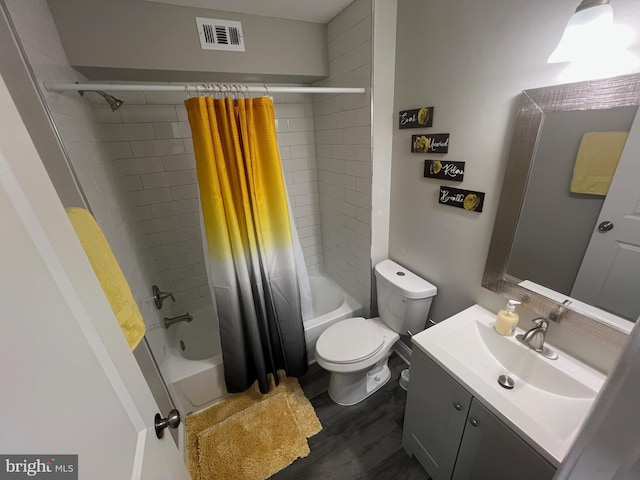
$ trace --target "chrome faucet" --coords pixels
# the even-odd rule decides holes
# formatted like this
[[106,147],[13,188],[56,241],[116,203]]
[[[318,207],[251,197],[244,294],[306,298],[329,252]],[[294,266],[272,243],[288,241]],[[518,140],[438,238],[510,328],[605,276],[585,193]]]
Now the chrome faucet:
[[182,315],[170,318],[168,317],[164,317],[164,321],[165,327],[167,329],[172,325],[176,323],[183,322],[191,322],[194,318],[188,313]]
[[533,320],[535,326],[523,334],[516,335],[516,337],[520,342],[549,359],[553,360],[558,358],[558,356],[555,352],[544,345],[546,335],[549,325],[549,320],[542,317],[538,317]]

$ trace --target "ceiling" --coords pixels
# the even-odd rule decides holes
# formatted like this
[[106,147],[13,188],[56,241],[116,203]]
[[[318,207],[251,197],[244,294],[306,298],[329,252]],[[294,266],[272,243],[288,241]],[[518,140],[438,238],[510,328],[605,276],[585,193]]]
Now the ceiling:
[[312,22],[326,24],[354,0],[145,0],[160,3],[240,13]]

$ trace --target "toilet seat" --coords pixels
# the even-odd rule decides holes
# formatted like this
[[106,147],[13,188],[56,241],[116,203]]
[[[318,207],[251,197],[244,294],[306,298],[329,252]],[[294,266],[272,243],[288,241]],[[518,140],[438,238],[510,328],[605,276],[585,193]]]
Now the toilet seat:
[[316,344],[316,354],[327,362],[338,364],[349,364],[363,361],[377,354],[383,347],[385,338],[376,326],[362,317],[355,317],[337,322],[322,333]]

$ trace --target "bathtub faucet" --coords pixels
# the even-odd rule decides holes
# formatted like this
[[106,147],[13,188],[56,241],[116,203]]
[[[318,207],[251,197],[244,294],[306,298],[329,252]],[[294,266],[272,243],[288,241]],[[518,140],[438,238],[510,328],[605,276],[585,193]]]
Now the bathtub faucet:
[[164,317],[164,322],[165,326],[167,329],[172,325],[176,323],[183,322],[191,322],[194,318],[188,313],[182,315],[174,317],[168,318],[170,317]]

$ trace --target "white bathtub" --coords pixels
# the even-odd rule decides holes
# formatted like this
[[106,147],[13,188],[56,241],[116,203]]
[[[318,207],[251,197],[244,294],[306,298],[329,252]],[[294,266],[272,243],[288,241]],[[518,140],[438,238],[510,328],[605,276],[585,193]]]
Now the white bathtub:
[[[189,323],[178,323],[167,329],[172,349],[167,354],[163,370],[168,379],[169,386],[180,411],[186,414],[205,408],[226,394],[218,325],[214,312],[211,308],[191,313],[195,319]],[[304,320],[305,336],[309,363],[315,363],[315,345],[320,334],[333,323],[346,318],[362,315],[363,307],[330,278],[322,274],[315,274],[310,277],[312,296],[313,318]]]

